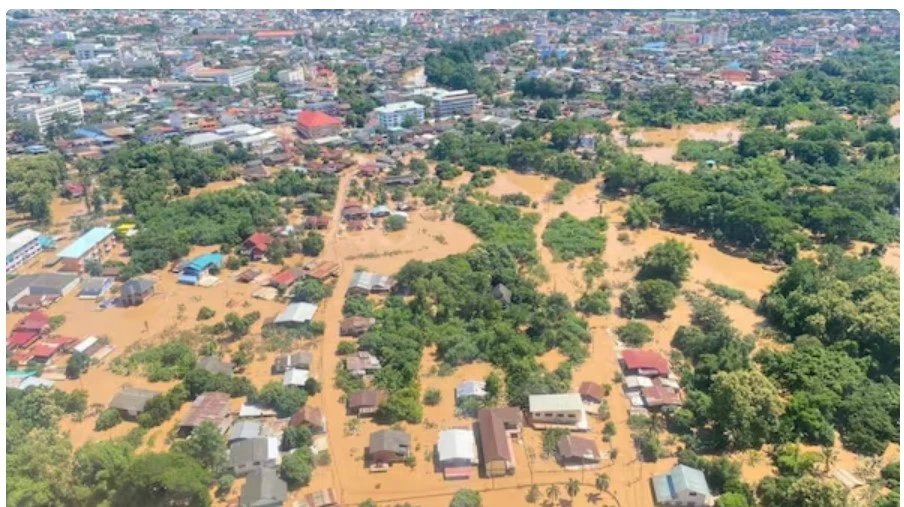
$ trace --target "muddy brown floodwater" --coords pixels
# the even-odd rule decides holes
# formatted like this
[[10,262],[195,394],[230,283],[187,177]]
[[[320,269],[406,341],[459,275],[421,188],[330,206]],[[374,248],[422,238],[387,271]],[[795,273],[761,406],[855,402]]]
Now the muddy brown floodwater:
[[[697,124],[679,125],[671,129],[657,128],[647,128],[639,129],[632,134],[633,138],[653,145],[644,147],[627,147],[629,152],[640,155],[646,162],[669,165],[674,165],[681,170],[688,171],[697,166],[694,162],[674,160],[680,141],[684,139],[701,140],[710,140],[735,144],[742,134],[740,121],[733,121],[710,124]],[[616,141],[621,146],[626,147],[627,139],[620,129],[612,132]]]
[[[345,231],[339,216],[354,174],[350,170],[340,177],[338,197],[329,228],[324,233],[325,247],[319,258],[337,262],[340,267],[334,293],[322,303],[315,318],[327,325],[323,337],[299,345],[314,352],[313,374],[322,381],[323,391],[307,402],[325,412],[331,464],[315,470],[311,485],[291,493],[290,500],[301,500],[308,492],[331,487],[340,492],[343,505],[354,505],[368,498],[388,504],[409,502],[423,507],[448,506],[450,497],[462,487],[481,491],[485,505],[523,505],[530,484],[559,484],[564,496],[564,483],[573,478],[583,482],[582,490],[572,505],[652,506],[650,476],[667,471],[676,463],[673,457],[650,464],[637,461],[627,421],[628,403],[613,379],[618,370],[614,329],[628,321],[615,314],[587,318],[592,337],[588,360],[573,371],[573,390],[584,381],[614,384],[608,402],[617,433],[609,444],[601,439],[602,422],[592,416],[589,435],[603,450],[618,449],[618,455],[597,471],[567,471],[542,456],[540,433],[528,428],[515,448],[517,469],[514,475],[490,480],[475,476],[465,481],[445,482],[428,458],[442,429],[472,424],[472,420],[457,417],[454,410],[454,386],[462,380],[481,379],[493,368],[480,362],[457,368],[450,376],[438,377],[432,348],[425,351],[421,366],[421,389],[439,388],[443,399],[437,406],[425,407],[423,424],[400,426],[412,436],[416,465],[412,468],[399,464],[382,474],[370,474],[364,466],[363,457],[370,433],[384,428],[362,419],[356,428],[349,427],[341,392],[333,384],[333,372],[341,358],[336,355],[345,289],[357,267],[393,275],[409,260],[431,261],[468,250],[478,239],[465,227],[425,207],[411,212],[407,229],[389,234],[378,228],[356,232]],[[542,292],[559,291],[574,302],[585,290],[581,265],[589,259],[557,263],[540,239],[548,221],[565,211],[583,220],[602,213],[609,221],[603,258],[608,267],[602,280],[612,289],[611,306],[617,308],[619,294],[637,272],[630,261],[666,239],[675,238],[689,245],[696,255],[685,289],[708,293],[703,284],[708,281],[737,288],[757,300],[779,275],[759,265],[717,249],[710,240],[654,229],[639,231],[622,230],[624,200],[597,201],[597,180],[576,186],[561,205],[547,201],[556,179],[501,170],[486,193],[495,196],[523,191],[540,204],[534,211],[542,216],[535,230],[541,261],[549,276],[539,285]],[[210,288],[177,285],[175,273],[158,271],[156,295],[140,307],[97,310],[94,302],[78,300],[73,293],[49,309],[49,314],[68,317],[58,333],[80,337],[106,335],[117,349],[104,363],[93,368],[79,380],[58,382],[61,389],[87,388],[90,404],[106,405],[124,384],[164,391],[174,383],[150,383],[138,376],[118,376],[107,370],[108,361],[136,342],[158,339],[166,329],[190,329],[197,325],[196,316],[201,305],[215,309],[218,321],[225,313],[261,311],[261,320],[251,329],[251,339],[259,341],[260,326],[283,309],[285,303],[257,300],[249,295],[260,286],[232,281],[233,272],[223,271],[220,284]],[[732,123],[668,130],[658,129],[642,132],[646,140],[666,143],[673,151],[681,137],[736,140],[740,130]],[[663,321],[647,321],[654,331],[654,341],[646,347],[668,355],[675,329],[689,323],[691,308],[682,297]],[[71,434],[74,445],[124,434],[135,424],[126,423],[105,432],[92,432],[96,416],[77,422],[66,420],[62,427]],[[724,308],[742,333],[753,333],[763,321],[751,310],[733,302]],[[259,351],[246,373],[257,387],[277,378],[268,371],[274,354]],[[168,434],[183,412],[149,433],[139,452],[166,450]],[[759,459],[744,459],[744,477],[751,482],[772,472],[765,454]],[[609,474],[611,496],[590,497],[596,472]],[[54,202],[62,228],[66,226],[64,216],[84,212],[83,204]],[[537,358],[546,369],[556,368],[565,358],[556,350]],[[229,497],[216,505],[233,505],[243,482],[238,480]],[[840,461],[854,469],[859,458],[842,451]],[[886,255],[888,264],[899,259],[899,246],[893,245]],[[292,267],[311,260],[297,255],[285,260]],[[257,262],[256,266],[273,275],[281,267]],[[469,180],[468,173],[447,184],[455,186]],[[7,325],[8,332],[21,315],[12,314]],[[193,248],[192,256],[217,248]],[[357,155],[358,161],[372,160],[376,155]],[[889,459],[900,454],[896,446],[889,450]],[[215,188],[230,188],[235,182],[226,182]],[[623,231],[628,239],[617,240]]]

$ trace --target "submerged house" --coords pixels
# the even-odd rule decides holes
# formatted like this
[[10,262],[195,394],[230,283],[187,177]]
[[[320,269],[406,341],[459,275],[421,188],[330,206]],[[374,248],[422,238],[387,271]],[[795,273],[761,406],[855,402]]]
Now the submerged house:
[[208,253],[195,258],[182,268],[178,282],[184,284],[197,285],[202,277],[207,274],[213,268],[219,269],[223,264],[225,258],[223,254],[217,253]]
[[153,294],[154,288],[154,282],[149,280],[137,278],[128,281],[123,284],[120,291],[120,296],[122,303],[126,306],[140,305],[149,297]]

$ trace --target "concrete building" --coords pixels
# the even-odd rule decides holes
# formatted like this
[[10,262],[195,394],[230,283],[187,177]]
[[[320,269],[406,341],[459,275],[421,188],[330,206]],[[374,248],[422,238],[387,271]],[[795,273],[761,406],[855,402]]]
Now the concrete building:
[[76,58],[80,61],[88,61],[106,58],[120,59],[122,55],[121,49],[117,46],[108,46],[98,43],[84,43],[76,45],[75,50]]
[[286,69],[278,71],[277,76],[278,82],[283,85],[292,84],[300,84],[304,82],[304,71],[301,69]]
[[193,113],[180,113],[176,112],[169,115],[169,122],[171,126],[183,132],[196,132],[200,129],[200,125],[202,118],[201,116]]
[[75,124],[81,124],[85,118],[81,99],[72,99],[70,100],[61,100],[53,103],[38,105],[27,106],[18,111],[18,115],[19,119],[36,123],[41,133],[45,134],[48,127],[55,124],[54,115],[57,113],[64,113],[70,116]]
[[253,81],[254,76],[260,69],[255,66],[247,66],[228,69],[220,69],[202,68],[192,71],[190,75],[193,80],[203,82],[213,82],[220,85],[235,88]]
[[529,412],[531,423],[536,427],[550,425],[559,425],[585,431],[588,427],[583,402],[580,395],[576,393],[564,393],[562,394],[553,394],[533,395],[529,396]]
[[320,111],[312,110],[305,110],[298,113],[296,120],[296,129],[301,136],[306,139],[315,139],[337,135],[340,131],[342,127],[342,121],[338,118],[331,116]]
[[727,24],[720,24],[718,25],[708,26],[703,28],[700,35],[700,41],[701,45],[714,47],[723,46],[728,43],[729,29]]
[[61,260],[62,266],[61,271],[78,272],[84,271],[86,260],[93,259],[99,261],[105,257],[111,250],[115,241],[114,230],[106,227],[95,227],[80,237],[60,252],[58,256]]
[[38,254],[41,250],[41,246],[39,241],[40,233],[31,229],[24,229],[6,240],[6,269],[7,273],[13,272],[19,267]]
[[216,143],[226,142],[226,138],[218,134],[211,132],[203,132],[186,137],[182,140],[182,144],[197,152],[210,152]]
[[423,122],[425,117],[425,107],[413,101],[407,101],[405,102],[392,103],[375,109],[377,113],[380,126],[386,128],[401,127],[405,123],[406,119],[411,118],[417,123]]
[[470,115],[473,111],[477,102],[477,96],[467,90],[457,90],[448,92],[435,99],[433,103],[436,117],[441,118],[456,115]]

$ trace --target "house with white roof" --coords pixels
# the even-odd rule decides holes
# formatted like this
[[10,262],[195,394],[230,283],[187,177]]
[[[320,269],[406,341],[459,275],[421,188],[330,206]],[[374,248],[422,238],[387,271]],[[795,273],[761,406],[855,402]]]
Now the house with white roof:
[[289,326],[304,324],[311,321],[316,313],[318,306],[309,303],[301,302],[289,304],[274,320],[273,324]]
[[440,431],[437,447],[437,459],[446,479],[469,479],[473,467],[479,464],[474,432],[470,429],[461,429],[457,428]]
[[560,394],[550,394],[530,395],[529,400],[529,415],[531,423],[537,429],[560,427],[581,431],[588,431],[589,427],[582,399],[578,393],[564,393]]

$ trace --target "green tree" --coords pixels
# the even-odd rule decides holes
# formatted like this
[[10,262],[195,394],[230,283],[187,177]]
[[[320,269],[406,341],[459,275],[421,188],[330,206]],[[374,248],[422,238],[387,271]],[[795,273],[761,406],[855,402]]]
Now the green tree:
[[545,100],[539,106],[536,113],[536,118],[541,119],[554,119],[558,117],[560,113],[560,107],[558,101],[554,100]]
[[547,487],[546,491],[546,495],[554,504],[560,496],[560,487],[556,484],[552,484]]
[[712,404],[710,412],[717,434],[723,435],[729,449],[744,449],[757,448],[772,438],[779,426],[779,419],[783,411],[784,407],[777,388],[759,370],[739,370],[730,372],[719,372],[712,377]]
[[66,365],[65,374],[68,379],[78,379],[81,375],[87,371],[90,365],[90,359],[86,354],[76,351],[68,358]]
[[322,236],[318,233],[314,232],[310,232],[302,241],[302,254],[313,257],[318,256],[323,249],[325,244]]
[[189,438],[175,442],[172,447],[172,452],[180,452],[195,459],[214,477],[219,477],[227,472],[228,466],[228,449],[226,439],[214,423],[206,421],[193,430]]
[[406,388],[391,392],[388,397],[379,407],[376,415],[380,421],[390,424],[401,421],[405,421],[411,424],[416,424],[421,422],[423,415],[423,409],[420,404],[417,390],[414,388]]
[[282,479],[286,482],[290,489],[296,489],[306,486],[310,483],[314,468],[313,461],[313,457],[310,450],[306,448],[302,448],[297,450],[293,453],[287,455],[283,458],[279,468],[279,472]]
[[442,398],[442,394],[440,390],[431,388],[427,390],[424,395],[424,404],[430,406],[435,406],[440,403]]
[[310,278],[306,278],[294,286],[292,290],[293,300],[310,303],[318,303],[330,295],[331,291],[330,287],[317,280]]
[[640,262],[640,269],[636,278],[640,280],[660,279],[669,281],[680,288],[681,283],[687,278],[693,258],[693,253],[689,246],[674,239],[668,239],[664,242],[655,245],[648,250]]
[[212,504],[208,488],[210,478],[206,470],[194,459],[184,454],[172,453],[149,453],[136,456],[121,477],[112,505],[128,505],[138,507],[176,506],[197,507],[206,507]]
[[481,507],[482,503],[479,492],[471,489],[460,489],[455,494],[450,503],[450,507]]
[[289,451],[293,449],[304,448],[310,447],[313,442],[313,437],[310,428],[298,426],[289,426],[283,432],[281,445],[283,451]]
[[716,500],[715,507],[749,507],[750,505],[747,499],[744,495],[739,493],[730,492],[722,495]]
[[610,479],[608,474],[602,473],[596,475],[595,482],[595,486],[597,490],[601,493],[608,490],[610,485]]
[[274,409],[277,413],[277,416],[281,418],[289,417],[304,405],[307,400],[308,396],[304,390],[289,386],[285,386],[277,381],[273,381],[266,384],[257,394],[252,397],[252,401]]
[[566,492],[573,502],[575,497],[579,494],[580,490],[580,483],[577,479],[571,478],[573,479],[569,479],[566,485]]

